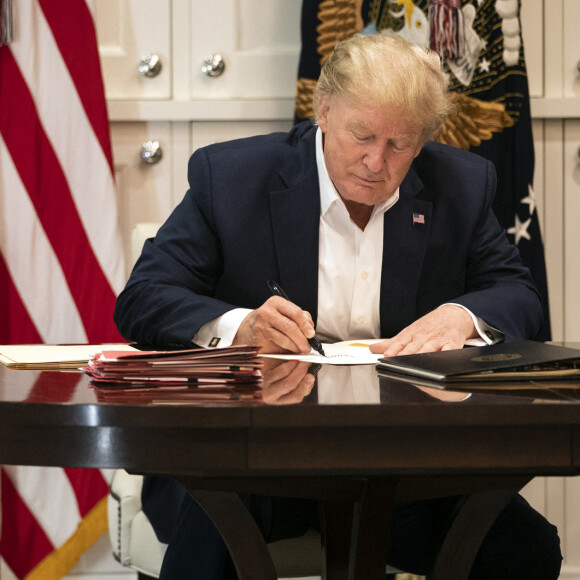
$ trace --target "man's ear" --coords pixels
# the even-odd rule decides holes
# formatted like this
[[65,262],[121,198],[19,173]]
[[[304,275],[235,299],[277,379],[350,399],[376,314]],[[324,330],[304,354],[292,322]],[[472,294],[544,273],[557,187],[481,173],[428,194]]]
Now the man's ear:
[[413,156],[413,160],[414,159],[421,153],[423,147],[426,143],[428,140],[421,136],[421,139]]

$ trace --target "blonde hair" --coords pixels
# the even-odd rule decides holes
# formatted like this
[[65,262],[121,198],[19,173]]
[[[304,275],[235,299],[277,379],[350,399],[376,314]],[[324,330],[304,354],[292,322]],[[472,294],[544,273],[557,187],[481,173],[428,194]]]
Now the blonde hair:
[[440,58],[434,51],[424,49],[406,41],[398,34],[387,32],[373,35],[356,34],[338,43],[322,69],[313,97],[314,115],[318,115],[318,106],[321,96],[336,96],[360,99],[372,106],[381,107],[387,105],[395,108],[407,119],[422,126],[424,140],[432,139],[439,131],[444,121],[452,112],[454,107],[448,96],[448,76],[442,69]]

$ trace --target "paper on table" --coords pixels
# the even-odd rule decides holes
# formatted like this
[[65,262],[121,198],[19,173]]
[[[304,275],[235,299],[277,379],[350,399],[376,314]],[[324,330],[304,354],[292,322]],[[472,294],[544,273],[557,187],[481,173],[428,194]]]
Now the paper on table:
[[79,344],[75,345],[56,345],[36,344],[34,345],[0,345],[0,362],[9,368],[20,369],[54,370],[69,369],[74,369],[87,363],[91,356],[105,349],[125,350],[139,352],[138,350],[128,344],[100,345]]
[[[369,345],[385,339],[354,339],[335,343],[322,343],[326,358],[312,349],[311,353],[307,354],[261,354],[260,356],[290,360],[296,360],[319,364],[348,365],[376,364],[383,355],[370,353]],[[482,346],[486,344],[484,340],[479,338],[475,339],[468,339],[465,346]]]
[[313,350],[308,354],[261,354],[260,356],[290,360],[296,360],[314,363],[338,365],[351,365],[376,364],[379,358],[383,356],[382,354],[374,354],[370,352],[369,345],[382,339],[355,339],[334,343],[323,343],[322,345],[326,356],[323,356]]

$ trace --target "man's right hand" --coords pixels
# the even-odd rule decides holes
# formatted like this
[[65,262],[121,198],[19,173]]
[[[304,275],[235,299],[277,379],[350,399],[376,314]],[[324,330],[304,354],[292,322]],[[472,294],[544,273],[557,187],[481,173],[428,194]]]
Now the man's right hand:
[[265,403],[271,405],[285,405],[301,403],[306,396],[309,395],[315,383],[315,376],[309,371],[312,366],[311,363],[293,360],[288,361],[265,357],[262,370],[263,376],[262,396]]
[[307,340],[315,335],[314,325],[310,314],[291,302],[278,296],[272,296],[263,305],[246,316],[240,326],[233,341],[234,345],[242,344],[262,347],[262,353],[281,353],[285,352],[298,353],[309,353],[312,349]]

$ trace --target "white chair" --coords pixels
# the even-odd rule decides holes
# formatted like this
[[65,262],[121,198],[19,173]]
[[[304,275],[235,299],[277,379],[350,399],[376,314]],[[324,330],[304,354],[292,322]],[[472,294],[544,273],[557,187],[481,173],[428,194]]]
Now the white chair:
[[[159,577],[161,565],[167,546],[158,540],[150,522],[142,510],[141,495],[143,476],[132,475],[123,470],[118,470],[113,479],[108,500],[109,535],[115,559],[124,566],[137,571],[139,580]],[[322,563],[320,537],[316,531],[311,530],[303,536],[275,542],[268,545],[276,570],[280,578],[296,578],[320,576]]]
[[136,224],[136,225],[131,233],[131,252],[132,264],[134,264],[141,254],[146,239],[155,237],[156,234],[161,224],[156,222],[144,222]]
[[141,507],[141,492],[143,480],[143,476],[131,475],[123,470],[118,470],[113,479],[108,500],[108,511],[109,535],[115,559],[125,566],[136,570],[142,575],[158,578],[161,565],[167,546],[158,540],[152,527]]

